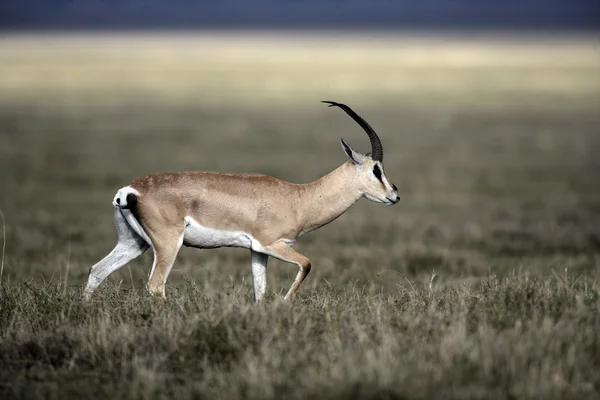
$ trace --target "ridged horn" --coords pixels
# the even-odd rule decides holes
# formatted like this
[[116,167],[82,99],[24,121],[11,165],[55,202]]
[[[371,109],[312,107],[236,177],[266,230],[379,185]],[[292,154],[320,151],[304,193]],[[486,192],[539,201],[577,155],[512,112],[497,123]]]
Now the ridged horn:
[[321,101],[329,105],[329,107],[336,106],[340,108],[350,116],[356,122],[364,129],[368,136],[370,140],[372,149],[371,153],[371,159],[378,161],[383,162],[383,150],[381,142],[378,136],[372,127],[361,117],[348,106],[344,104],[331,101]]

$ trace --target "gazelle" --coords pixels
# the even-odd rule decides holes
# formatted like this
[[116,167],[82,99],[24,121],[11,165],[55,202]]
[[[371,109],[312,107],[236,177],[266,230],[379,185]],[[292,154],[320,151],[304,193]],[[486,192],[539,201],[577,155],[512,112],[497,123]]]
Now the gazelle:
[[269,256],[297,265],[300,269],[284,299],[290,299],[311,270],[311,262],[292,248],[297,237],[334,221],[361,197],[388,205],[394,205],[400,200],[396,186],[391,183],[384,172],[382,143],[372,127],[347,105],[330,101],[322,101],[330,106],[340,107],[364,129],[370,139],[372,152],[365,155],[355,151],[341,138],[341,145],[350,160],[330,173],[311,183],[305,184],[294,184],[269,176],[258,174],[230,174],[211,172],[191,172],[157,173],[139,178],[117,191],[113,201],[115,223],[118,235],[118,244],[107,256],[91,268],[83,296],[87,299],[106,277],[146,251],[151,246],[154,252],[154,260],[147,287],[150,293],[165,297],[165,284],[181,245],[202,248],[241,247],[250,249],[254,285],[255,301],[260,301],[266,291],[266,269]]

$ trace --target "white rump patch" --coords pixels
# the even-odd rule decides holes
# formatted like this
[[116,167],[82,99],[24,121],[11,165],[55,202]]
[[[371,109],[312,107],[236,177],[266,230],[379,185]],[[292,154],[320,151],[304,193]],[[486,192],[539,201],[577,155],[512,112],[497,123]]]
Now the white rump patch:
[[259,242],[254,239],[251,235],[240,231],[230,231],[220,230],[203,226],[196,222],[192,217],[186,216],[184,219],[185,223],[183,244],[187,246],[202,248],[236,247],[249,248],[258,250],[263,248]]
[[135,194],[136,196],[140,196],[139,192],[130,186],[126,186],[120,189],[119,189],[114,198],[112,203],[114,207],[123,208],[128,208],[127,199],[128,194]]
[[135,217],[129,209],[120,209],[121,213],[126,220],[130,227],[141,237],[142,237],[147,244],[153,247],[153,245],[150,239],[144,230]]

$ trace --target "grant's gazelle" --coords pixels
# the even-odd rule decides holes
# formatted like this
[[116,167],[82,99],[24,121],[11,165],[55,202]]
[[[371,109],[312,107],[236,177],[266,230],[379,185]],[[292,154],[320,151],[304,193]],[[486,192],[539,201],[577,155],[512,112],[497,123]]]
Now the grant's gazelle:
[[361,197],[388,205],[394,205],[400,200],[396,186],[390,182],[384,171],[382,143],[372,127],[347,105],[330,101],[323,102],[341,108],[363,128],[369,137],[372,149],[370,154],[362,154],[355,151],[342,138],[341,145],[350,160],[330,173],[311,183],[295,184],[262,174],[232,174],[212,172],[190,172],[156,173],[136,179],[129,185],[118,190],[113,201],[115,222],[118,235],[118,244],[107,256],[91,268],[84,294],[86,300],[106,277],[146,251],[150,246],[154,253],[154,260],[147,287],[150,292],[165,297],[165,284],[181,245],[201,248],[242,247],[250,249],[256,301],[260,301],[266,290],[266,269],[269,256],[298,265],[299,271],[284,299],[290,299],[311,270],[310,260],[292,248],[298,237],[323,226],[336,219]]

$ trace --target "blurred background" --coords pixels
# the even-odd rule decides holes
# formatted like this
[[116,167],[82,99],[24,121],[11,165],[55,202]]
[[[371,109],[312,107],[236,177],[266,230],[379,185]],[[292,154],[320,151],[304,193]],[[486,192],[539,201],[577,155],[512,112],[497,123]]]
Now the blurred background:
[[241,0],[203,1],[176,0],[166,3],[158,0],[140,1],[133,0],[117,1],[86,0],[82,1],[56,0],[35,0],[26,3],[14,0],[6,0],[2,6],[3,23],[6,27],[31,29],[48,28],[100,29],[113,28],[140,29],[217,28],[231,29],[264,28],[275,29],[405,29],[434,30],[450,28],[459,29],[531,29],[566,30],[597,29],[600,10],[599,2],[592,0],[527,0],[523,1],[431,0],[420,1],[408,0],[393,1],[387,0],[257,0],[250,3]]
[[[346,161],[338,142],[341,135],[360,151],[368,152],[368,141],[361,129],[339,110],[325,108],[319,100],[333,100],[349,104],[378,130],[385,148],[387,174],[398,187],[403,200],[392,209],[362,201],[337,222],[301,240],[299,250],[312,258],[316,267],[306,285],[318,285],[322,277],[337,285],[363,279],[373,291],[396,286],[383,271],[393,270],[407,276],[429,278],[432,268],[443,273],[446,280],[465,279],[522,268],[541,273],[567,266],[593,272],[598,268],[600,205],[598,148],[600,144],[600,3],[592,0],[509,1],[443,0],[415,1],[273,1],[31,1],[3,1],[0,6],[0,204],[6,223],[6,277],[14,279],[59,277],[75,285],[85,283],[88,268],[112,248],[115,238],[110,204],[115,191],[138,176],[159,171],[196,170],[267,173],[294,182],[311,182]],[[235,250],[189,252],[184,248],[172,275],[173,282],[189,276],[215,285],[249,275],[247,251]],[[119,272],[116,279],[144,280],[152,260],[148,253],[135,263],[144,267]],[[273,269],[275,290],[286,287],[295,270],[283,266]]]

